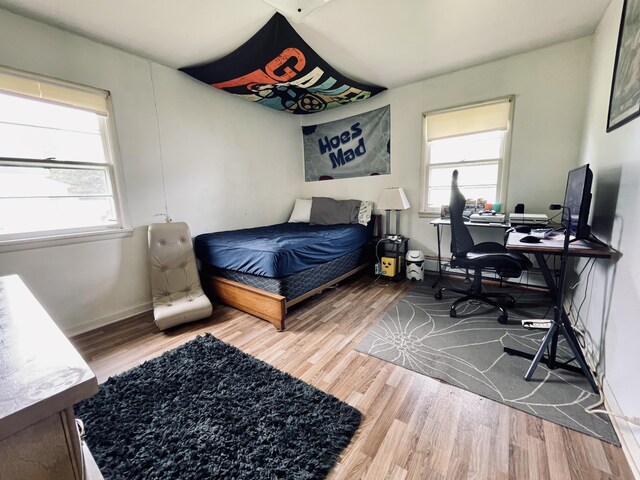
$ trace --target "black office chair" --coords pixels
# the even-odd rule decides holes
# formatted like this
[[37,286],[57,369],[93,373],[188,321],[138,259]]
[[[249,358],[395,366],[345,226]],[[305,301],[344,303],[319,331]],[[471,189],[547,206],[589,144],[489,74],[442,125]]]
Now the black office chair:
[[[461,268],[474,271],[472,285],[466,290],[450,288],[441,288],[435,295],[436,300],[441,300],[443,291],[452,291],[465,295],[454,302],[450,309],[450,317],[457,317],[456,307],[462,303],[472,300],[476,300],[498,308],[501,313],[497,320],[503,324],[508,322],[508,314],[504,306],[515,306],[515,300],[511,295],[504,293],[487,293],[482,291],[481,283],[483,270],[490,270],[495,272],[502,278],[508,278],[519,277],[523,270],[527,270],[532,267],[531,261],[524,255],[520,253],[507,251],[503,245],[496,242],[486,242],[475,244],[464,222],[463,214],[466,202],[465,198],[458,188],[458,171],[454,170],[452,177],[451,192],[449,208],[451,227],[451,252],[452,256],[450,264],[452,268]],[[492,299],[502,299],[502,304]]]

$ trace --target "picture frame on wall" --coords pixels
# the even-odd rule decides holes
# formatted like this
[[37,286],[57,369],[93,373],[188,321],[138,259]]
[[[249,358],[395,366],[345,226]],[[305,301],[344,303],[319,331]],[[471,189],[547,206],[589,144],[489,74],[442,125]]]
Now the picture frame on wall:
[[631,121],[640,115],[640,0],[624,0],[617,45],[609,106],[608,118],[606,131],[609,132]]

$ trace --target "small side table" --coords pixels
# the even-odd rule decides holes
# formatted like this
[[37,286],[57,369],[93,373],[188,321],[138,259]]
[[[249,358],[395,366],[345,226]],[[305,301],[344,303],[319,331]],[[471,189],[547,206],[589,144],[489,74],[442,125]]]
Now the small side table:
[[400,281],[406,277],[406,269],[405,260],[409,245],[409,238],[403,237],[401,239],[395,240],[384,238],[379,241],[377,245],[377,254],[378,258],[387,257],[395,258],[396,262],[396,272],[394,276],[385,276],[385,278],[394,281]]

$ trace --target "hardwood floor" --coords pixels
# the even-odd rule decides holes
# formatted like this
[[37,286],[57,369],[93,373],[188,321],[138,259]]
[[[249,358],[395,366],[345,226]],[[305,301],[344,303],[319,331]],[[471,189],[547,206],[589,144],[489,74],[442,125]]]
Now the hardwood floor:
[[329,476],[333,479],[484,479],[595,479],[608,478],[633,479],[632,473],[620,448],[356,351],[355,346],[387,308],[409,288],[406,282],[386,284],[363,276],[302,303],[289,313],[286,332],[277,332],[271,324],[226,306],[215,305],[212,318],[178,327],[168,332],[158,332],[149,313],[80,335],[72,339],[101,382],[206,332],[349,403],[364,413],[364,419],[358,432]]

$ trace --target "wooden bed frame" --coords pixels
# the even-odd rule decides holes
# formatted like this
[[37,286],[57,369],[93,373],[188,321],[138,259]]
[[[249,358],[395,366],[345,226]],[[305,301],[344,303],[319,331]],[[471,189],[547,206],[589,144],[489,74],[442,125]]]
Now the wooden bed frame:
[[221,302],[234,307],[268,321],[272,323],[278,331],[283,331],[285,327],[285,320],[288,308],[312,296],[366,268],[370,263],[365,263],[340,276],[289,301],[283,296],[224,278],[207,273],[204,278],[207,291],[214,295]]

